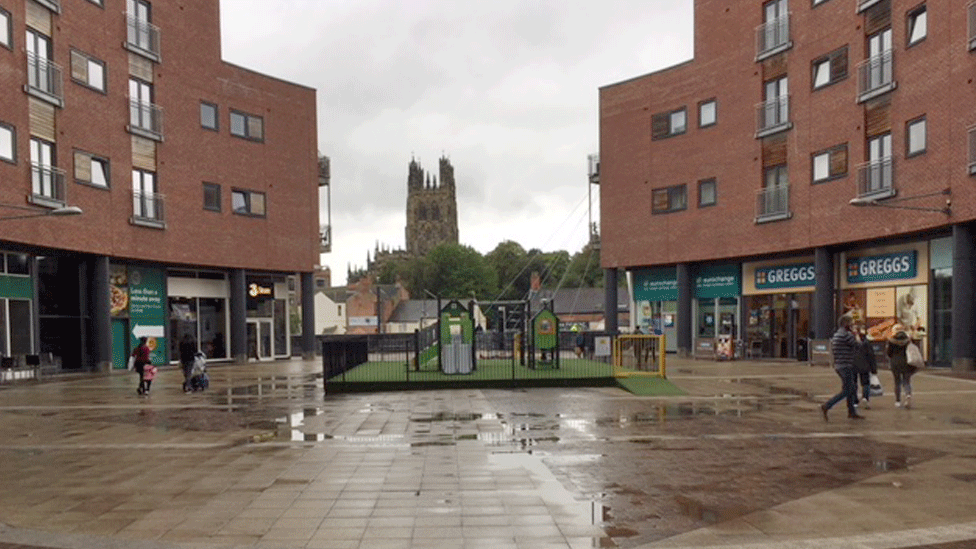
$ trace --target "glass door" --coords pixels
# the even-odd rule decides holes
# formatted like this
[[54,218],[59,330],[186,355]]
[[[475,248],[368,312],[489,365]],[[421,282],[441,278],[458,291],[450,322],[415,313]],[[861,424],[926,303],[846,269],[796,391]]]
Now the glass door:
[[272,351],[272,343],[273,333],[272,324],[270,319],[249,319],[247,322],[247,340],[248,358],[256,360],[269,360],[273,358]]

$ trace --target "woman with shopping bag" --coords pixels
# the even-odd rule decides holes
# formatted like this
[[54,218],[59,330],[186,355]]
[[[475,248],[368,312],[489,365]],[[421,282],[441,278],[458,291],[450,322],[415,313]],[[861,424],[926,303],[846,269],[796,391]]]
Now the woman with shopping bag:
[[862,326],[858,326],[855,332],[859,342],[859,348],[855,351],[854,364],[862,390],[861,398],[857,399],[855,405],[865,409],[870,409],[870,397],[883,394],[877,375],[877,363],[872,345],[867,339],[867,335]]
[[911,377],[920,368],[919,363],[921,359],[921,355],[916,344],[912,341],[904,327],[898,323],[892,329],[892,334],[888,339],[886,346],[886,353],[890,360],[890,366],[894,380],[895,402],[896,407],[902,407],[901,393],[904,389],[905,396],[904,407],[907,409],[911,408],[912,391],[911,382]]

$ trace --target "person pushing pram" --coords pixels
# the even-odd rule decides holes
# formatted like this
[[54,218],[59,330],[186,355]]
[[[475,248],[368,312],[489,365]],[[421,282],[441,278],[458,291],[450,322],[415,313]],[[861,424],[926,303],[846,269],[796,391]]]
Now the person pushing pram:
[[209,378],[207,373],[206,360],[206,355],[202,352],[197,351],[194,355],[192,366],[188,383],[189,391],[205,391],[209,386]]

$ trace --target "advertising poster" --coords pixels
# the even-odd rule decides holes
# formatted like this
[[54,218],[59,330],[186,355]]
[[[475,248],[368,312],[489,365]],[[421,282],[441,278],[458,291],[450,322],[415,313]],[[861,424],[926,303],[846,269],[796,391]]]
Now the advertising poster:
[[165,301],[165,273],[160,269],[128,267],[128,276],[129,312],[132,348],[136,346],[140,337],[147,337],[147,344],[151,350],[150,359],[155,364],[164,364],[168,362],[166,349],[165,332],[166,314]]

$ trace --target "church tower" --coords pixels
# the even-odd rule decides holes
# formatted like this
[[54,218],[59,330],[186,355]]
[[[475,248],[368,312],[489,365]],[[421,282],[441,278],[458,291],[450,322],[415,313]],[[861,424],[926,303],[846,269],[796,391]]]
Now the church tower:
[[423,170],[419,162],[414,159],[409,163],[406,236],[406,246],[408,254],[415,256],[423,256],[436,246],[443,243],[459,243],[455,179],[453,166],[445,156],[439,159],[439,180]]

